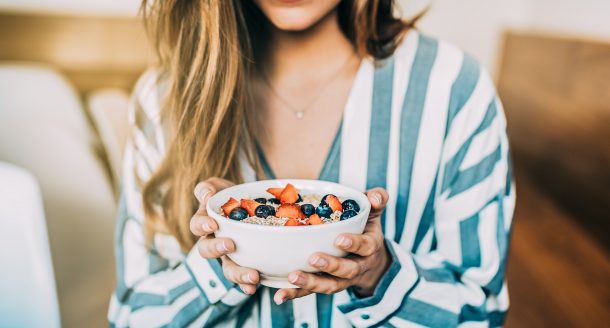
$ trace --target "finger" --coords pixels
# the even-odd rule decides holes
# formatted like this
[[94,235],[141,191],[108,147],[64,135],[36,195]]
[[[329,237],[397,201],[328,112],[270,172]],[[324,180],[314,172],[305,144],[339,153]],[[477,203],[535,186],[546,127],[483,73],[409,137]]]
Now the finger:
[[225,179],[217,178],[218,177],[213,177],[197,184],[194,189],[194,194],[197,199],[200,203],[203,203],[207,195],[208,197],[217,192],[233,185],[232,182]]
[[231,239],[225,238],[201,237],[196,245],[201,256],[208,259],[217,258],[221,257],[223,255],[233,252],[235,249],[235,244]]
[[383,245],[383,239],[382,235],[378,232],[367,232],[361,235],[349,234],[343,234],[339,235],[335,242],[336,247],[347,252],[352,253],[365,257],[370,256],[377,252]]
[[215,220],[208,216],[195,214],[191,219],[190,224],[190,230],[194,235],[199,236],[205,236],[213,233],[218,230],[218,226]]
[[256,293],[256,289],[257,289],[256,285],[248,284],[238,284],[238,285],[243,292],[248,295],[252,295]]
[[384,210],[388,200],[389,196],[386,191],[382,188],[374,188],[366,192],[368,198],[371,204],[371,212],[368,217],[376,217],[380,215]]
[[360,262],[349,258],[340,258],[321,253],[316,253],[310,257],[309,262],[312,266],[324,272],[336,277],[352,280],[362,273],[364,269]]
[[259,282],[260,278],[259,274],[256,270],[249,268],[242,267],[236,264],[236,263],[226,256],[222,256],[222,263],[223,273],[227,279],[233,282],[238,284],[244,293],[249,294],[254,294],[256,290],[256,286]]
[[217,191],[215,186],[208,180],[202,182],[200,182],[195,186],[194,190],[194,194],[197,200],[199,201],[200,205],[205,203],[209,197],[215,193]]
[[321,275],[296,271],[289,274],[288,279],[291,283],[297,286],[317,293],[332,294],[342,290],[348,287],[348,280],[343,279],[327,275]]
[[285,288],[277,291],[274,296],[274,302],[278,305],[279,305],[288,300],[291,300],[309,295],[313,293],[312,291],[301,288]]

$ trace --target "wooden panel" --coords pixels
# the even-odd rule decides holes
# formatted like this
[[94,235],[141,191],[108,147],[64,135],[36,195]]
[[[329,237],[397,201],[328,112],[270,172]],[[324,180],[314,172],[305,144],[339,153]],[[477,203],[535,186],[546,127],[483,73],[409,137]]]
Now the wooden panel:
[[522,165],[534,180],[547,192],[551,194],[566,208],[579,215],[579,222],[591,230],[602,243],[610,249],[610,240],[604,231],[610,231],[610,151],[610,43],[557,38],[544,36],[509,33],[506,37],[499,87],[499,91],[505,106],[516,165]]
[[66,74],[80,92],[84,92],[101,87],[117,87],[130,89],[141,72],[152,63],[153,54],[148,45],[143,27],[139,19],[87,17],[52,16],[0,13],[0,61],[39,62],[50,64]]
[[510,254],[507,269],[507,276],[511,304],[507,320],[507,327],[606,327],[610,321],[610,252],[590,237],[590,233],[577,224],[578,218],[567,213],[557,206],[555,202],[538,189],[527,177],[517,172],[518,200],[513,225]]

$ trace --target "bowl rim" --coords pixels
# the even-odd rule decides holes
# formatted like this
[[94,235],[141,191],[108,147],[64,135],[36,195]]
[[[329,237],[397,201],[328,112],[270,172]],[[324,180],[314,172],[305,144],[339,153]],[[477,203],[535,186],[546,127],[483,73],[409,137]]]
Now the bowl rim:
[[[270,179],[266,180],[261,180],[235,185],[220,191],[209,198],[206,207],[208,215],[216,220],[218,225],[237,226],[243,228],[255,230],[274,231],[299,232],[305,230],[316,230],[336,228],[354,223],[359,222],[366,213],[367,219],[371,209],[371,204],[365,193],[344,185],[337,183],[323,180],[303,179]],[[352,199],[357,198],[358,203],[361,207],[360,212],[355,216],[349,219],[333,223],[316,225],[294,226],[287,227],[283,226],[277,226],[254,224],[231,220],[217,213],[210,205],[213,199],[219,198],[228,194],[230,190],[260,184],[274,183],[277,182],[281,183],[304,184],[312,183],[338,186],[345,189],[350,193],[349,197]]]

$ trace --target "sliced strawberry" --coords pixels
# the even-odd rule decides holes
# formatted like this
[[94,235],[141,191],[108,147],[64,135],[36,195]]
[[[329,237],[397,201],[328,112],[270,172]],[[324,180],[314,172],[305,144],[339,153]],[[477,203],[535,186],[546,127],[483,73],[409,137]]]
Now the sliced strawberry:
[[250,199],[241,199],[241,203],[240,206],[246,210],[248,212],[249,216],[254,216],[256,208],[262,204]]
[[343,211],[343,208],[342,204],[339,199],[335,196],[331,194],[326,197],[326,203],[330,206],[333,211],[334,212],[339,211]]
[[324,223],[320,217],[316,214],[312,214],[307,221],[307,224],[310,225],[317,225],[322,224]]
[[230,198],[225,204],[221,206],[222,209],[225,216],[229,216],[230,212],[235,208],[240,206],[240,202],[233,198]]
[[285,222],[284,226],[300,226],[305,225],[302,222],[296,219],[290,218]]
[[280,205],[276,212],[276,216],[279,217],[283,217],[293,219],[301,218],[305,218],[304,214],[300,211],[300,206],[296,204],[283,204],[281,205]]
[[268,192],[274,196],[275,198],[279,199],[281,194],[284,189],[285,188],[268,188],[267,191]]
[[282,203],[290,203],[288,204],[296,203],[299,198],[299,194],[297,189],[291,184],[289,184],[291,183],[287,184],[283,191],[281,193],[279,198]]

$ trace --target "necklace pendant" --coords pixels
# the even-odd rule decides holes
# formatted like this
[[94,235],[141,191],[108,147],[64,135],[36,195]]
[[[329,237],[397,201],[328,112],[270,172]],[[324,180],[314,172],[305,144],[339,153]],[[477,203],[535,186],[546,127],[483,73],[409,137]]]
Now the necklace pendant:
[[301,119],[304,117],[304,112],[302,111],[299,111],[295,112],[295,117],[300,120]]

